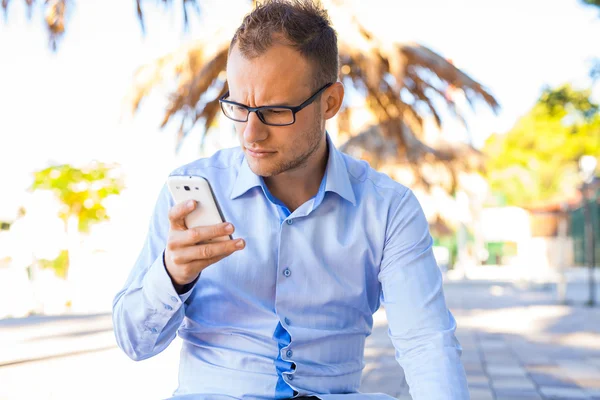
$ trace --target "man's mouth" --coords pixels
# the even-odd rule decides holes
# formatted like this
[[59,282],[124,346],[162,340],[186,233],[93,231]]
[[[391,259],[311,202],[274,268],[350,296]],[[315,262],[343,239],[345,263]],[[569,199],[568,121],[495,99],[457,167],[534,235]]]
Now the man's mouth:
[[250,156],[257,158],[263,158],[267,157],[276,153],[275,151],[271,151],[260,149],[250,149],[246,147],[245,149]]

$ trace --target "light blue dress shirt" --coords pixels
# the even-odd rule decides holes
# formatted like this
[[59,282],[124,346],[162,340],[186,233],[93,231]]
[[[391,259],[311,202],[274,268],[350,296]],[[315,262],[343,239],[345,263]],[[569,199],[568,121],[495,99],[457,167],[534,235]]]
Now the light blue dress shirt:
[[226,149],[177,169],[170,175],[198,175],[209,179],[226,220],[235,224],[234,238],[245,238],[247,247],[204,270],[192,290],[182,295],[175,292],[162,260],[169,229],[168,211],[174,203],[165,185],[160,193],[144,247],[122,290],[116,295],[113,305],[114,330],[118,344],[133,360],[146,359],[164,350],[178,334],[183,340],[179,372],[179,385],[173,397],[183,399],[276,399],[315,395],[323,399],[392,399],[385,394],[358,394],[364,362],[365,339],[372,332],[373,314],[382,305],[387,313],[390,337],[396,350],[396,359],[403,368],[414,400],[469,399],[464,370],[460,360],[461,348],[454,335],[456,324],[445,303],[441,275],[432,252],[432,240],[422,208],[410,190],[360,161],[338,151],[328,137],[329,156],[326,171],[317,195],[292,212],[270,194],[263,180],[251,171],[240,148]]

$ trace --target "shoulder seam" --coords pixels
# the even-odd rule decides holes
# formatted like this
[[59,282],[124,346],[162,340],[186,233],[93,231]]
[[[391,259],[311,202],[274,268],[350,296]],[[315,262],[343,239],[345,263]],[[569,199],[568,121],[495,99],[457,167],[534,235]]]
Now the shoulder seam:
[[[389,175],[388,178],[400,185],[402,185],[406,190],[402,193],[398,192],[395,188],[391,187],[386,187],[379,185],[369,177],[369,169],[371,168],[368,164],[364,173],[366,177],[362,180],[353,174],[348,167],[347,163],[346,168],[350,176],[356,180],[360,182],[370,181],[373,186],[379,189],[383,189],[390,190],[400,196],[404,197],[410,189],[406,186],[398,182],[393,180]],[[346,163],[346,159],[344,157],[344,162]],[[378,171],[373,170],[376,172]]]
[[367,180],[371,182],[373,186],[374,186],[380,189],[389,190],[402,197],[403,198],[407,193],[410,189],[407,187],[398,182],[394,181],[400,185],[402,185],[405,189],[403,193],[398,192],[395,188],[391,187],[387,187],[379,185],[370,178],[368,177],[364,180]]

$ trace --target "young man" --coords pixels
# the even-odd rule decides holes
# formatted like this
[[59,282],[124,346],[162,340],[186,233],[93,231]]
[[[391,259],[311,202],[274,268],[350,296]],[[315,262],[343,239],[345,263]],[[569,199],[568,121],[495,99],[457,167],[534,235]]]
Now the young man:
[[[337,151],[326,132],[324,123],[338,112],[345,92],[338,78],[338,55],[336,35],[324,10],[308,1],[267,1],[246,17],[231,42],[227,73],[230,92],[221,101],[223,113],[235,122],[241,148],[224,150],[175,170],[172,175],[200,175],[210,181],[227,223],[188,230],[183,219],[196,205],[175,204],[164,187],[155,208],[146,243],[122,291],[115,297],[113,315],[117,343],[132,358],[139,361],[163,351],[178,333],[183,340],[176,398],[210,399],[254,398],[267,399],[317,396],[322,399],[390,399],[385,395],[359,394],[365,339],[371,332],[374,312],[383,304],[387,314],[391,339],[415,400],[468,399],[465,375],[460,360],[461,349],[454,335],[456,325],[443,296],[441,275],[431,250],[432,241],[422,209],[411,191],[363,163]],[[234,232],[235,240],[205,244],[210,239]]]

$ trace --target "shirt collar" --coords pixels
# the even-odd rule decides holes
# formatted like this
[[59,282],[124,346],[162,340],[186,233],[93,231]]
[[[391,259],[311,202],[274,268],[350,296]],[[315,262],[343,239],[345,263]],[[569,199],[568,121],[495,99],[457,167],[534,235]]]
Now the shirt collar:
[[[329,191],[334,192],[354,205],[356,204],[356,200],[344,158],[342,154],[334,145],[328,133],[327,140],[329,151],[328,162],[326,168],[325,181],[325,192]],[[252,172],[248,164],[245,156],[242,156],[240,168],[229,199],[234,199],[244,194],[254,187],[261,187],[261,178]]]
[[354,205],[356,204],[356,201],[346,163],[343,155],[334,145],[328,133],[327,136],[327,140],[329,148],[329,156],[326,171],[326,175],[325,191],[334,192]]
[[260,177],[253,173],[248,164],[245,156],[242,156],[241,160],[241,164],[239,169],[238,174],[234,183],[232,193],[231,191],[230,199],[234,199],[244,194],[251,189],[255,187],[261,187],[261,182]]

